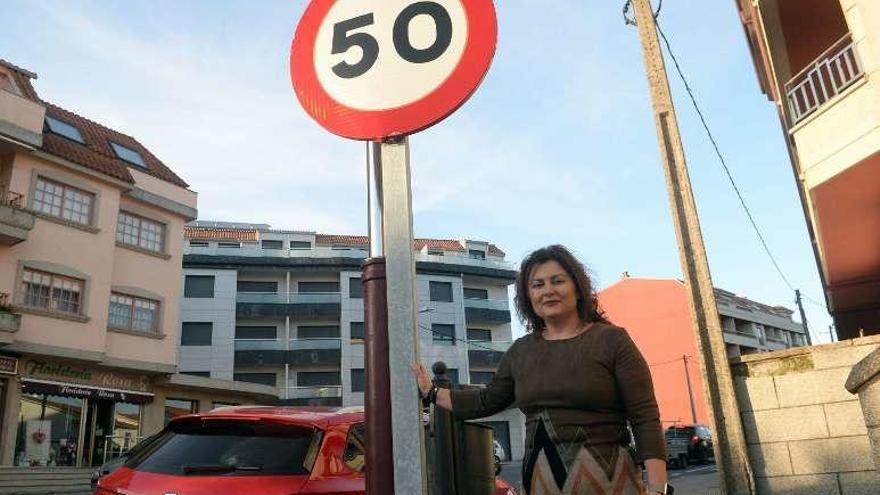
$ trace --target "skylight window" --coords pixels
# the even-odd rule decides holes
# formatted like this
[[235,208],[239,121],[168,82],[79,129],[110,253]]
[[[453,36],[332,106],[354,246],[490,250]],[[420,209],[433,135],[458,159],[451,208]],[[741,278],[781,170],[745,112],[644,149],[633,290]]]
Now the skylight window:
[[143,168],[147,167],[140,154],[129,148],[111,141],[109,143],[118,157],[123,160],[130,163]]
[[77,128],[67,123],[47,115],[45,118],[47,126],[50,132],[80,143],[85,145],[85,142],[81,134]]

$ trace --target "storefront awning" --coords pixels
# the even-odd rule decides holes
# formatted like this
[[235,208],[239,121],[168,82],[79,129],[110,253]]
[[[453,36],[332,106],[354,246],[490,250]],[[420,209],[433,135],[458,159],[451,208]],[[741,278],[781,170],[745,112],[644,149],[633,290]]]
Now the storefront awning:
[[122,402],[140,404],[149,403],[153,401],[154,394],[150,393],[127,390],[113,389],[76,384],[26,378],[22,378],[21,381],[24,393],[32,393],[84,398],[110,400],[116,402]]

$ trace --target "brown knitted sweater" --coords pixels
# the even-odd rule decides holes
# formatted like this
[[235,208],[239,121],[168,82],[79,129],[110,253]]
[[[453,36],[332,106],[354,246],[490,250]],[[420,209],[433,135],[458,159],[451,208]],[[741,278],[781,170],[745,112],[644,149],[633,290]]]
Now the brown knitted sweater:
[[628,441],[626,422],[630,423],[635,437],[637,461],[652,458],[665,459],[665,441],[663,436],[649,368],[641,354],[625,330],[609,324],[595,323],[579,336],[562,340],[546,340],[533,333],[517,340],[505,354],[492,381],[484,389],[454,390],[451,395],[454,414],[460,419],[471,419],[495,414],[514,404],[526,415],[528,428],[526,446],[527,452],[531,451],[536,421],[550,422],[552,440],[557,443],[581,443],[607,453]]

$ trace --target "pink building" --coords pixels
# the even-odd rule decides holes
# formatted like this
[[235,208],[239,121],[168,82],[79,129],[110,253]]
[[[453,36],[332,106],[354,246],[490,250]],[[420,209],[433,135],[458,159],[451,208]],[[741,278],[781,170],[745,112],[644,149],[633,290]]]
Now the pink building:
[[162,427],[168,417],[183,412],[206,410],[218,404],[252,402],[255,398],[275,396],[269,387],[177,374],[177,354],[184,223],[196,217],[196,195],[182,179],[135,139],[41,99],[32,85],[35,74],[0,60],[0,420],[0,464],[41,467],[96,465]]

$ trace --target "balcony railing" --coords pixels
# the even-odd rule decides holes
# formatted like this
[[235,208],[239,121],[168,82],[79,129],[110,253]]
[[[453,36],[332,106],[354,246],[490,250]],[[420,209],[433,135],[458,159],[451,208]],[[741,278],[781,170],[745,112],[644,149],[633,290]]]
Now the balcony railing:
[[24,201],[23,200],[23,195],[14,191],[8,190],[6,186],[0,183],[0,205],[10,206],[16,208],[23,208]]
[[316,386],[314,387],[288,387],[287,391],[289,399],[303,399],[326,398],[338,398],[342,397],[342,386]]
[[792,123],[797,123],[840,93],[864,74],[851,38],[848,34],[835,43],[808,66],[790,80],[785,87]]
[[483,299],[469,299],[467,298],[463,300],[465,308],[473,308],[494,310],[503,311],[509,311],[509,301],[505,299],[501,300]]
[[269,293],[247,292],[238,292],[236,296],[236,302],[241,303],[264,304],[316,304],[337,303],[341,303],[341,294],[338,292],[316,293]]
[[506,352],[513,343],[510,341],[468,341],[467,346],[468,350],[490,351],[501,352]]

